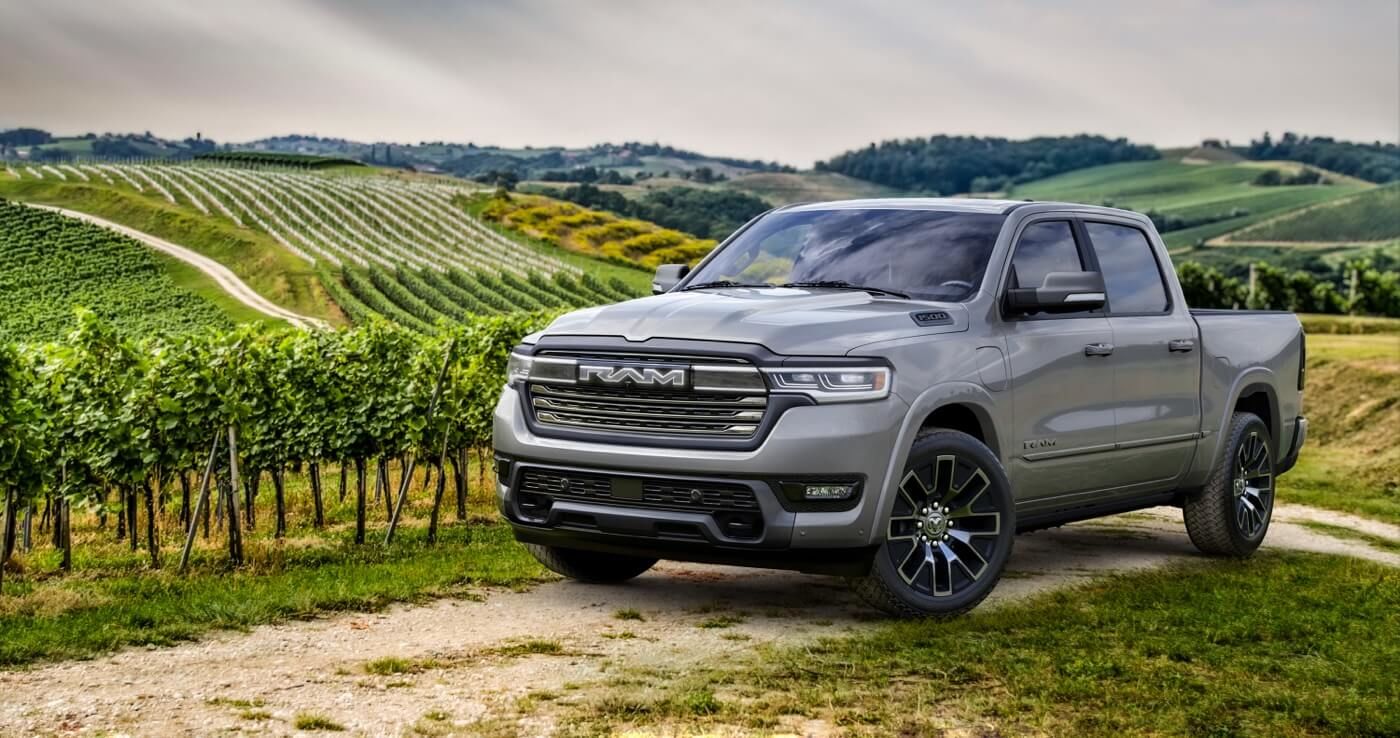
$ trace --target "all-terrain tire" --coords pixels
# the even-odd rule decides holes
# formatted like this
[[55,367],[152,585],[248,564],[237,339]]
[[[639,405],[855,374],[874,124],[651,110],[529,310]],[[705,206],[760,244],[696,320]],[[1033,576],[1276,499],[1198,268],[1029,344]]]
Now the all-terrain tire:
[[[1183,506],[1185,526],[1192,543],[1203,553],[1241,558],[1250,556],[1262,543],[1270,522],[1273,503],[1273,445],[1264,422],[1251,412],[1235,412],[1231,418],[1223,451],[1203,488],[1197,493],[1187,498]],[[1262,465],[1252,472],[1244,467],[1262,452]],[[1255,494],[1246,508],[1240,498],[1251,493]],[[1261,490],[1260,482],[1267,477],[1267,488]]]
[[619,583],[632,579],[647,571],[657,563],[656,559],[620,555],[528,543],[524,546],[542,565],[561,576],[583,582],[604,584]]
[[[960,615],[977,606],[996,586],[1010,554],[1015,533],[1014,500],[1009,481],[997,457],[985,444],[963,432],[938,430],[916,438],[897,488],[896,498],[883,532],[885,540],[876,553],[869,574],[849,580],[855,591],[870,605],[894,617],[946,619]],[[928,504],[939,496],[950,502],[947,506]],[[929,491],[923,500],[917,499],[921,490]],[[908,557],[925,556],[924,564]]]

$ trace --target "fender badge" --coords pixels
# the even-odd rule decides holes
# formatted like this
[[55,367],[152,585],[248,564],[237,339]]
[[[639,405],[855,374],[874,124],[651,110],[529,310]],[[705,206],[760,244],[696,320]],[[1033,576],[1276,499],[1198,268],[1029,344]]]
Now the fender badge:
[[911,318],[917,325],[924,326],[952,325],[954,321],[946,311],[924,311],[914,312],[910,314]]

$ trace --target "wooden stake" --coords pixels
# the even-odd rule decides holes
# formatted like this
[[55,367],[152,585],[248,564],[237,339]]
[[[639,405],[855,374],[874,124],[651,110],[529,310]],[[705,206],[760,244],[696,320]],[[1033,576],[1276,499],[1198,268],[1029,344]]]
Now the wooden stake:
[[237,438],[235,426],[228,426],[228,445],[230,465],[230,484],[228,504],[229,521],[228,532],[230,559],[234,565],[241,565],[243,561],[243,548],[237,508],[237,491],[239,487],[239,471],[237,453]]
[[181,556],[179,568],[183,572],[187,567],[191,552],[193,543],[201,517],[203,517],[205,535],[206,539],[208,535],[208,517],[207,513],[209,498],[209,487],[222,434],[216,432],[204,473],[202,477],[194,508],[188,522],[188,530]]

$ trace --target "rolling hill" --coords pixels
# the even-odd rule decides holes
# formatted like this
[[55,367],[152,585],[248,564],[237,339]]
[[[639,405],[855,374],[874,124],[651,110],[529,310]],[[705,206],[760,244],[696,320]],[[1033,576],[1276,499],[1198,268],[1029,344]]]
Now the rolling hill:
[[644,272],[510,236],[468,213],[464,206],[473,189],[458,180],[390,173],[359,167],[314,172],[270,166],[197,163],[19,165],[0,175],[0,196],[88,213],[179,243],[226,264],[265,297],[331,322],[380,316],[424,332],[438,322],[465,320],[474,315],[580,306],[632,296],[646,287]]

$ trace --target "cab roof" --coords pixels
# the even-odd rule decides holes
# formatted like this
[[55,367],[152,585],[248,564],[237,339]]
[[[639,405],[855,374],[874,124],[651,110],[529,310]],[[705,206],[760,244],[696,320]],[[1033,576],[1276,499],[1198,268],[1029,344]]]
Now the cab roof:
[[1141,214],[1121,209],[1084,204],[1048,201],[1002,200],[992,199],[907,197],[903,198],[876,198],[802,203],[786,206],[779,209],[789,211],[813,211],[843,209],[925,210],[993,214],[1005,214],[1018,209],[1030,209],[1037,212],[1067,210],[1078,212],[1134,216],[1141,219]]

